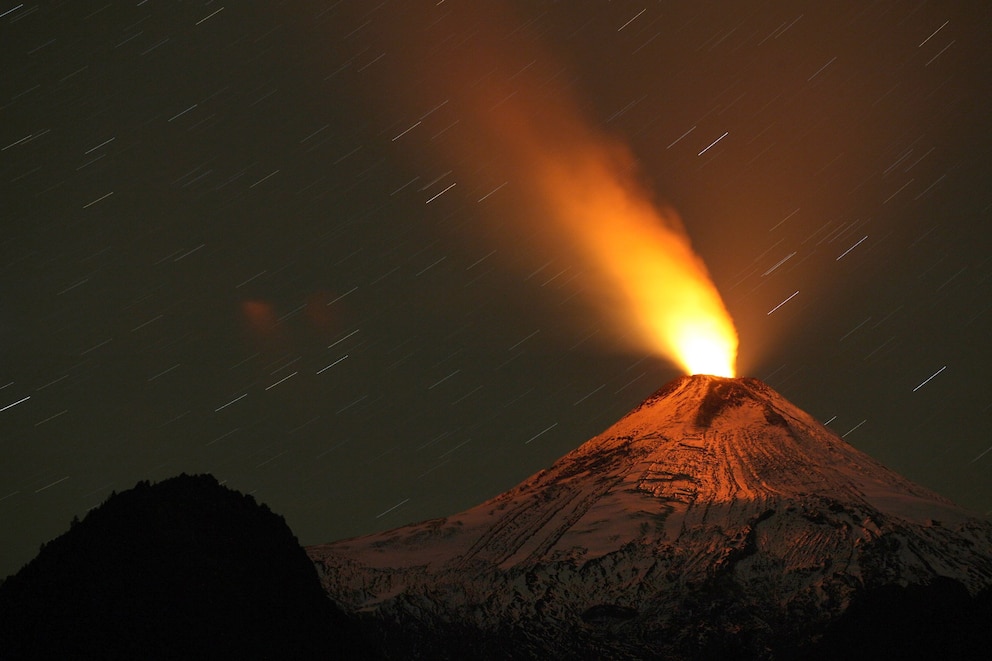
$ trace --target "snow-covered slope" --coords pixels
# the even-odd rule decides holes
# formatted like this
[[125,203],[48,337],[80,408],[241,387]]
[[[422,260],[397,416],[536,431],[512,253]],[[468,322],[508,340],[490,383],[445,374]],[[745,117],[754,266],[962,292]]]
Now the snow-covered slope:
[[759,649],[769,640],[815,632],[844,609],[855,591],[889,583],[927,583],[936,575],[952,577],[974,592],[992,584],[992,525],[893,472],[852,447],[758,380],[698,376],[677,378],[607,430],[511,490],[464,513],[372,535],[309,548],[327,590],[337,602],[372,619],[416,621],[420,637],[445,630],[471,631],[473,640],[512,640],[522,656],[593,650],[605,656],[673,654],[692,638],[753,635]]

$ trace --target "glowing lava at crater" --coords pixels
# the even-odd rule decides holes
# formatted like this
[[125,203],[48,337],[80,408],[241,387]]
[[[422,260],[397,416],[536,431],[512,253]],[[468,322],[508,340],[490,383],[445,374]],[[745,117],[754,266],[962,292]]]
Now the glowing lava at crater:
[[728,315],[720,319],[685,321],[674,351],[680,364],[690,375],[699,374],[706,374],[723,377],[736,377],[736,367],[737,336]]

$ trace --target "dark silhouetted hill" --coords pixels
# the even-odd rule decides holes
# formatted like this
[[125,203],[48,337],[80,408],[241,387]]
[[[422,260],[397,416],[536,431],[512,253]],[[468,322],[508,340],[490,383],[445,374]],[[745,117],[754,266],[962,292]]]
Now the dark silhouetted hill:
[[321,589],[314,567],[283,519],[250,497],[220,485],[211,475],[182,475],[153,485],[142,481],[134,489],[114,495],[61,536],[42,547],[38,556],[0,586],[0,659],[153,659],[228,658],[233,659],[368,658],[348,621]]

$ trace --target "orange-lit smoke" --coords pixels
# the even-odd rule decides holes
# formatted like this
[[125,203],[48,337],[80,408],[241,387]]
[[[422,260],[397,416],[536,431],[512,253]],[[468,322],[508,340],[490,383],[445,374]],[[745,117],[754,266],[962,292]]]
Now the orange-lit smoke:
[[240,305],[245,338],[251,351],[273,353],[285,350],[286,340],[278,321],[275,309],[270,302],[256,299],[242,301]]
[[[673,210],[661,209],[631,174],[637,164],[626,149],[582,124],[575,113],[548,117],[546,108],[530,109],[513,102],[494,114],[492,126],[517,155],[517,167],[542,205],[550,234],[568,241],[584,256],[590,281],[586,283],[607,318],[618,324],[620,332],[632,332],[641,345],[675,362],[689,374],[702,373],[724,376],[735,375],[737,337],[734,325],[701,259],[695,254],[680,219]],[[554,121],[544,125],[543,118]]]
[[[313,342],[323,343],[341,331],[339,315],[343,304],[339,302],[341,295],[331,291],[319,290],[307,294],[304,304],[281,315],[275,303],[261,298],[246,299],[240,302],[240,324],[247,350],[270,355],[282,354],[296,350],[302,344]],[[335,307],[331,308],[331,303],[338,303]]]
[[[468,164],[465,174],[481,188],[493,184],[493,169],[508,180],[507,195],[523,195],[525,209],[516,242],[524,235],[542,242],[545,254],[579,255],[584,277],[580,284],[619,336],[678,364],[685,372],[734,376],[738,337],[734,325],[701,259],[697,256],[676,212],[659,207],[638,178],[636,160],[622,142],[594,128],[561,83],[562,68],[519,24],[481,11],[469,16],[450,14],[435,22],[439,45],[426,48],[425,70],[417,76],[417,95],[428,94],[423,103],[437,104],[442,96],[456,108],[462,133],[431,142]],[[456,41],[440,37],[452,33],[465,37]],[[477,172],[487,170],[488,180]]]

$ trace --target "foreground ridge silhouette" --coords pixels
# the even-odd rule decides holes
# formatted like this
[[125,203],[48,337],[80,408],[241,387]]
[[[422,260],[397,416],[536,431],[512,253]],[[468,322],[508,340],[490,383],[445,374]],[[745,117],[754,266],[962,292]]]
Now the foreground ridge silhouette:
[[211,475],[183,475],[152,484],[141,482],[128,491],[115,494],[60,537],[43,546],[37,557],[0,586],[0,659],[206,659],[371,658],[344,618],[321,590],[313,566],[282,518],[249,497],[220,485]]

